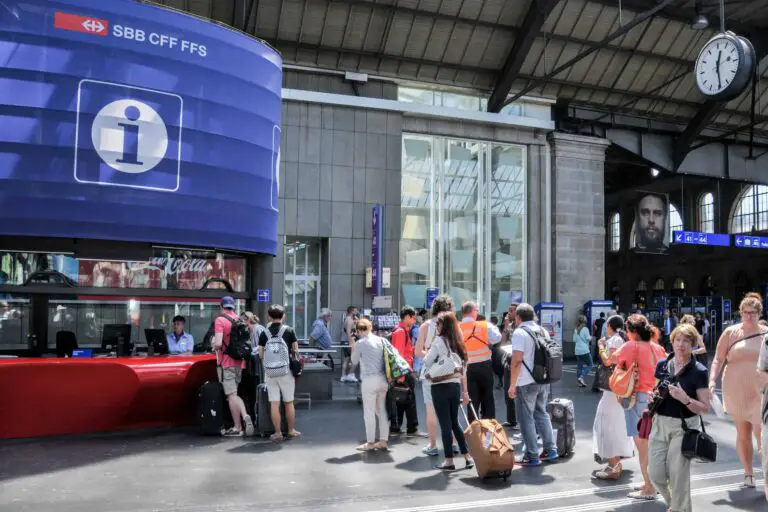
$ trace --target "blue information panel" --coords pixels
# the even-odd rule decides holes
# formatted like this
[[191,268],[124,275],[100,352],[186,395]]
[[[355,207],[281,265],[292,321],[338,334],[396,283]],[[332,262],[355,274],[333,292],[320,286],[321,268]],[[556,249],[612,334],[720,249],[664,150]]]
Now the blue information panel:
[[768,237],[764,237],[744,235],[734,235],[734,246],[742,248],[768,249]]
[[439,296],[439,289],[435,287],[428,287],[426,290],[426,298],[425,309],[431,309],[435,299]]
[[730,246],[730,235],[726,234],[717,234],[696,232],[684,231],[673,231],[673,244],[685,244],[711,246],[721,246],[726,247]]
[[257,302],[266,303],[270,302],[271,300],[271,296],[270,289],[266,288],[268,289],[258,289],[257,292]]
[[186,14],[132,0],[13,0],[0,3],[0,216],[0,235],[40,236],[135,241],[275,253],[277,237],[282,71],[282,59],[273,49],[254,38]]

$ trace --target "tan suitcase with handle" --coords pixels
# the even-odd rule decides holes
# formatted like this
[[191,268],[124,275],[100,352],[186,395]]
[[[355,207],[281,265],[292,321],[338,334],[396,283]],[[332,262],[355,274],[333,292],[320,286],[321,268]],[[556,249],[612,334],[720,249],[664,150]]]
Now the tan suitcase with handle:
[[[503,426],[494,419],[476,419],[463,431],[470,453],[474,460],[478,475],[481,479],[490,478],[502,478],[506,481],[510,477],[515,461],[514,449]],[[461,407],[468,424],[466,411]],[[472,407],[473,415],[477,418],[477,415]]]

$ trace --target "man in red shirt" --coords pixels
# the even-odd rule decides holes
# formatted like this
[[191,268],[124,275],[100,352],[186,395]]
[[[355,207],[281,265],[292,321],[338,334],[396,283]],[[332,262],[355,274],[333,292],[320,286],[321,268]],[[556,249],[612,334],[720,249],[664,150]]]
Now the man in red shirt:
[[[411,337],[411,330],[417,319],[417,312],[411,306],[405,306],[400,312],[401,323],[392,331],[391,344],[406,361],[413,371],[415,344]],[[415,387],[416,381],[412,371],[404,378],[410,388],[412,398],[409,404],[393,407],[390,416],[390,432],[394,434],[402,434],[401,427],[404,415],[407,419],[407,435],[416,435],[418,431],[418,422],[415,395]]]
[[245,435],[250,436],[254,435],[254,426],[243,401],[237,393],[242,376],[242,371],[246,364],[245,360],[235,360],[225,353],[226,347],[229,343],[232,326],[231,320],[238,320],[239,317],[235,311],[236,303],[232,297],[226,296],[221,299],[221,313],[214,323],[214,336],[212,342],[213,348],[216,352],[218,365],[217,371],[233,418],[234,426],[222,434],[227,437],[235,437]]

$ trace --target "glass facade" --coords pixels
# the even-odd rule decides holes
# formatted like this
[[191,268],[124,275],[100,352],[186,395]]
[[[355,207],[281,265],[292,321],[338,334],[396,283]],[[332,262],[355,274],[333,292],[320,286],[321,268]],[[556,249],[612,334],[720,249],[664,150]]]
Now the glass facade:
[[[398,100],[400,101],[470,111],[486,112],[488,102],[487,98],[481,95],[412,87],[398,87]],[[525,98],[502,107],[500,115],[523,116],[546,120],[551,120],[551,105],[548,101],[538,102],[529,98],[527,102]]]
[[512,297],[522,296],[526,288],[525,276],[526,156],[524,147],[486,142],[404,134],[402,156],[400,274],[401,284],[400,305],[422,306],[426,300],[426,287],[436,287],[452,296],[459,307],[462,301],[473,300],[487,313],[505,311]]
[[284,304],[286,315],[286,324],[293,326],[297,336],[301,340],[307,340],[311,331],[312,324],[318,317],[320,310],[322,247],[319,239],[296,239],[288,237],[284,246]]

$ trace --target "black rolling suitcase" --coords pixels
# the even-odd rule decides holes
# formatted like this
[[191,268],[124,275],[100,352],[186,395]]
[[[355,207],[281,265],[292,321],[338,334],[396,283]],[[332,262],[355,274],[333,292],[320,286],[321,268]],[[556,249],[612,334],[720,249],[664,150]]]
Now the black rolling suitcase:
[[559,398],[551,400],[548,404],[547,408],[555,435],[556,446],[560,457],[567,457],[573,453],[575,446],[575,415],[573,402],[568,399]]
[[198,426],[200,431],[203,435],[221,435],[221,431],[232,426],[232,418],[221,383],[217,381],[207,381],[200,388],[198,392],[197,409],[196,417]]
[[[257,385],[256,396],[256,403],[255,407],[257,416],[256,419],[256,433],[264,437],[271,436],[275,431],[271,417],[271,406],[268,397],[267,385],[264,383]],[[283,434],[287,435],[288,431],[287,422],[285,411],[285,404],[281,401],[280,409],[281,419],[281,429]]]

